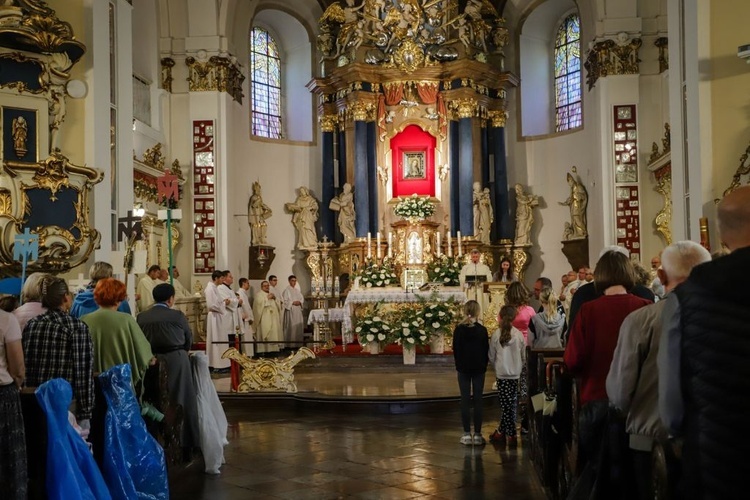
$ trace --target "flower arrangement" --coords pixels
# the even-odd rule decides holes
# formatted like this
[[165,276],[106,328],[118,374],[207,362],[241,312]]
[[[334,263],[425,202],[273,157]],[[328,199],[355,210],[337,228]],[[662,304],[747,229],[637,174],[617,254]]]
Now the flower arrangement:
[[458,286],[461,267],[460,262],[452,257],[448,257],[443,254],[442,256],[435,259],[428,267],[428,277],[431,282],[441,283],[446,286]]
[[433,295],[429,300],[420,298],[420,302],[423,308],[420,315],[424,321],[424,328],[429,336],[433,336],[442,334],[447,336],[451,335],[457,319],[460,315],[461,304],[453,298],[442,302],[438,301],[437,296]]
[[430,336],[425,327],[425,320],[422,316],[423,307],[405,307],[393,316],[391,341],[396,343],[407,349],[423,346],[429,344]]
[[394,209],[395,215],[405,218],[410,218],[425,219],[431,216],[435,213],[435,206],[427,197],[418,197],[415,193],[410,197],[401,199]]
[[383,317],[379,315],[379,307],[382,303],[381,301],[373,308],[363,315],[359,320],[355,329],[359,344],[364,346],[372,342],[386,342],[391,334],[391,329]]
[[390,259],[385,258],[381,265],[371,262],[363,268],[361,272],[358,276],[360,280],[360,285],[368,288],[375,287],[383,287],[398,283],[398,278],[395,272],[394,268]]

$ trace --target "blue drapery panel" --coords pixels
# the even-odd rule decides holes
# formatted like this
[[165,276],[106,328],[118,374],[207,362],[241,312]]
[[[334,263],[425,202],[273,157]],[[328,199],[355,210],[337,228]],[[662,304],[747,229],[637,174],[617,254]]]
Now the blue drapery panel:
[[368,158],[367,150],[368,144],[368,127],[366,122],[360,121],[354,121],[354,156],[355,160],[354,169],[354,194],[356,217],[356,223],[355,225],[357,237],[365,237],[369,231],[370,223],[369,219],[370,215],[369,201],[370,199],[369,189]]
[[333,241],[335,236],[335,214],[329,207],[330,202],[335,195],[334,176],[334,132],[322,132],[322,139],[322,200],[320,209],[321,219],[321,237],[326,236],[329,240]]
[[375,122],[367,122],[367,156],[368,178],[369,186],[368,190],[369,194],[369,232],[374,235],[378,232],[379,228],[378,213],[378,202],[377,157],[376,152],[377,142],[377,128]]
[[494,159],[494,165],[490,166],[494,169],[494,179],[493,202],[495,213],[495,218],[494,229],[496,233],[495,240],[500,239],[512,239],[514,234],[514,228],[511,223],[509,208],[509,193],[507,179],[507,174],[506,151],[504,127],[490,127],[491,134],[492,148]]
[[473,169],[473,159],[474,155],[472,135],[473,129],[473,118],[461,118],[458,125],[459,131],[459,183],[458,187],[459,197],[459,226],[462,236],[471,236],[474,234],[473,214],[473,184],[474,180]]

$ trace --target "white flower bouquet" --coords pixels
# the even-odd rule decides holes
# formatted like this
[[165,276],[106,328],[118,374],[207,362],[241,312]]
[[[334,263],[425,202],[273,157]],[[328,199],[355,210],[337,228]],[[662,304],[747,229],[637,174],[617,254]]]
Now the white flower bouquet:
[[430,336],[425,326],[425,320],[422,316],[422,307],[418,306],[416,307],[405,307],[396,314],[394,314],[390,340],[400,345],[406,349],[413,349],[417,346],[423,346],[429,344]]
[[429,336],[441,335],[450,336],[460,315],[462,305],[453,298],[445,301],[439,301],[435,294],[429,300],[420,298],[420,304],[423,308],[421,312],[421,316],[424,321],[424,328]]
[[425,219],[431,216],[435,213],[435,205],[426,197],[420,197],[414,194],[412,196],[401,199],[394,209],[394,214],[407,219],[411,218],[418,219]]
[[385,343],[389,338],[391,330],[384,317],[379,314],[379,307],[380,303],[378,303],[358,320],[355,330],[360,345],[364,346],[372,342],[381,342]]
[[398,278],[390,260],[386,258],[383,260],[382,264],[370,263],[364,267],[359,275],[360,282],[360,286],[368,288],[377,287],[383,287],[398,283]]
[[443,284],[445,286],[458,286],[461,268],[461,264],[455,259],[453,257],[449,257],[443,254],[441,257],[435,259],[428,267],[428,277],[431,282]]

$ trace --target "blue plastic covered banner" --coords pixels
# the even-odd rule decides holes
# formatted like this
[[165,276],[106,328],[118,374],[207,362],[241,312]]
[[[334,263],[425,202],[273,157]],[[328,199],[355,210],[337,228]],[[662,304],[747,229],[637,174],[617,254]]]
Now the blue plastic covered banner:
[[113,498],[118,500],[145,499],[160,499],[167,500],[169,496],[166,464],[163,450],[156,440],[149,434],[142,418],[140,408],[131,386],[131,369],[129,364],[115,366],[99,375],[102,390],[108,405],[105,420],[105,441],[103,463],[103,475]]
[[48,440],[46,485],[47,497],[51,500],[107,500],[111,497],[103,478],[87,445],[68,421],[68,409],[72,400],[72,387],[65,379],[52,379],[39,386],[35,392],[36,398],[46,416]]

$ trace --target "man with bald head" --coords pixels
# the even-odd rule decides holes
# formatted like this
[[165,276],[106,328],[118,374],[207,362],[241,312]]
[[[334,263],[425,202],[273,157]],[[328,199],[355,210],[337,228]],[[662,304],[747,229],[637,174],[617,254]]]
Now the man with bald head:
[[693,268],[689,278],[668,296],[663,311],[664,325],[659,350],[659,411],[670,437],[682,438],[682,478],[677,498],[733,498],[746,489],[746,481],[750,474],[750,460],[746,457],[750,445],[750,435],[745,428],[750,410],[750,317],[750,296],[746,279],[750,274],[750,186],[744,186],[727,195],[718,206],[718,221],[721,240],[731,254]]

